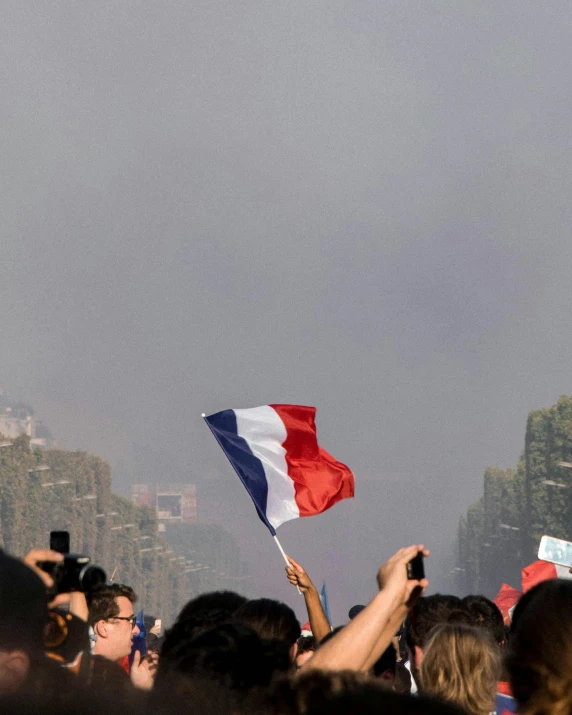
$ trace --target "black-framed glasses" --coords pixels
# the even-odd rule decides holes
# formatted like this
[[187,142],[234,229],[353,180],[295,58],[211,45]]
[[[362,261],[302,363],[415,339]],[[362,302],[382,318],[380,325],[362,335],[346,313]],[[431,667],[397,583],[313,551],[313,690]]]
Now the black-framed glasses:
[[124,620],[130,622],[131,626],[131,628],[134,628],[136,624],[136,617],[134,614],[128,617],[114,616],[107,620]]

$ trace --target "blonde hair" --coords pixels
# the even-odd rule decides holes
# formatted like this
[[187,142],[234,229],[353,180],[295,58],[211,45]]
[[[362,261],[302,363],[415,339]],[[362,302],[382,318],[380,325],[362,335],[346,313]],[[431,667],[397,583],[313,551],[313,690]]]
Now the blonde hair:
[[446,624],[433,629],[424,651],[419,673],[422,688],[424,692],[453,703],[472,715],[486,715],[494,711],[494,702],[501,670],[500,648],[484,630],[462,624]]

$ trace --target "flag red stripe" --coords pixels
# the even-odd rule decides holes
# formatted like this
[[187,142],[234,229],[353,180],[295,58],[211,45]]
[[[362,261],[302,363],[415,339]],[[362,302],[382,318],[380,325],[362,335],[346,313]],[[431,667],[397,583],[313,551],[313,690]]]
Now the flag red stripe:
[[318,445],[315,423],[316,408],[312,407],[274,404],[270,405],[277,413],[286,427],[287,436],[282,446],[286,451],[285,457],[289,475],[295,485],[295,497],[301,517],[321,513],[339,501],[354,496],[354,476],[347,466],[339,462]]

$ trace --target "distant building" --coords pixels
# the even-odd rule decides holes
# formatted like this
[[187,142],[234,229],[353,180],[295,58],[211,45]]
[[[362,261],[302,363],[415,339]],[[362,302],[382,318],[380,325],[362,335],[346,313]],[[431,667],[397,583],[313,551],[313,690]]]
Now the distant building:
[[13,413],[12,408],[8,407],[3,410],[0,414],[0,434],[9,439],[14,439],[24,434],[30,437],[34,435],[35,431],[34,418],[32,413],[25,416],[17,413]]
[[197,523],[197,508],[196,485],[190,484],[155,485],[145,484],[134,484],[132,491],[132,501],[138,506],[145,506],[154,509],[160,522],[177,523]]
[[0,435],[8,439],[15,439],[22,435],[26,435],[31,438],[30,442],[32,446],[37,446],[48,448],[54,445],[53,438],[48,428],[41,422],[35,419],[32,407],[26,404],[20,403],[9,403],[6,399],[2,399],[0,403]]

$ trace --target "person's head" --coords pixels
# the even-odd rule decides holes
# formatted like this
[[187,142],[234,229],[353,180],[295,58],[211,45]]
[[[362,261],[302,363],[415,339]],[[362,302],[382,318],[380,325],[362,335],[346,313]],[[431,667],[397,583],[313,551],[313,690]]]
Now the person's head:
[[226,614],[222,620],[227,620],[231,616],[243,605],[247,602],[246,598],[232,591],[216,591],[204,593],[191,600],[183,607],[178,616],[177,620],[180,621],[193,617],[200,612],[215,611]]
[[424,649],[432,629],[439,625],[458,623],[471,625],[472,619],[470,613],[459,597],[449,595],[435,594],[430,596],[419,598],[407,616],[405,627],[406,642],[409,654],[412,675],[417,681],[417,673],[422,661]]
[[393,688],[396,674],[397,656],[393,643],[391,643],[377,661],[373,664],[372,674],[376,679],[389,688]]
[[299,670],[312,656],[316,650],[317,644],[315,638],[312,636],[301,636],[297,642],[297,646],[296,665]]
[[231,618],[226,610],[213,609],[193,611],[184,619],[179,618],[166,633],[161,651],[161,655],[162,659],[177,659],[192,640],[202,633],[229,622]]
[[461,624],[438,625],[432,632],[425,646],[419,674],[421,688],[426,693],[457,705],[470,715],[486,715],[493,711],[497,685],[501,670],[500,652],[498,646],[484,629]]
[[[220,686],[236,693],[244,695],[254,687],[268,685],[273,673],[272,666],[263,642],[251,628],[237,623],[226,623],[201,633],[193,638],[177,623],[168,634],[171,640],[169,650],[162,652],[159,662],[155,688],[164,690],[177,689],[184,690],[187,683],[203,681],[214,682]],[[284,656],[287,664],[288,658],[284,648]]]
[[302,671],[296,678],[279,678],[274,680],[269,688],[255,693],[249,704],[249,712],[267,715],[300,715],[309,711],[341,693],[354,690],[367,682],[365,673],[346,670],[334,671],[327,671],[310,669]]
[[29,672],[32,662],[40,658],[43,651],[43,632],[48,620],[48,598],[45,587],[40,578],[28,567],[16,559],[0,551],[0,694],[16,691],[24,682]]
[[295,660],[297,649],[297,641],[301,634],[300,625],[292,609],[284,603],[271,599],[263,599],[250,600],[235,612],[234,619],[237,623],[245,624],[254,630],[260,638],[267,640],[278,640],[289,647],[291,662]]
[[353,715],[358,712],[362,715],[379,715],[379,713],[390,713],[394,715],[461,715],[461,711],[450,704],[422,695],[416,697],[394,693],[371,679],[353,687],[344,689],[335,694],[324,696],[317,702],[312,704],[304,711],[305,715]]
[[358,604],[351,607],[348,613],[349,620],[353,620],[359,613],[365,609],[365,606],[363,605]]
[[496,604],[484,596],[478,595],[469,595],[462,599],[463,604],[467,607],[473,619],[474,625],[485,629],[490,635],[493,640],[501,647],[505,644],[505,630],[503,616]]
[[133,590],[128,586],[120,584],[109,584],[87,594],[89,610],[89,623],[92,627],[97,638],[94,648],[94,653],[115,661],[127,655],[131,652],[133,636],[139,633],[139,629],[135,624],[135,617],[133,606],[137,598]]
[[392,688],[396,693],[405,694],[410,694],[411,691],[412,681],[411,673],[401,661],[396,664],[396,673]]
[[567,715],[572,709],[571,675],[572,671],[572,581],[555,579],[540,583],[523,595],[513,613],[506,663],[513,694],[517,701],[519,711],[531,715],[543,713],[554,715]]

